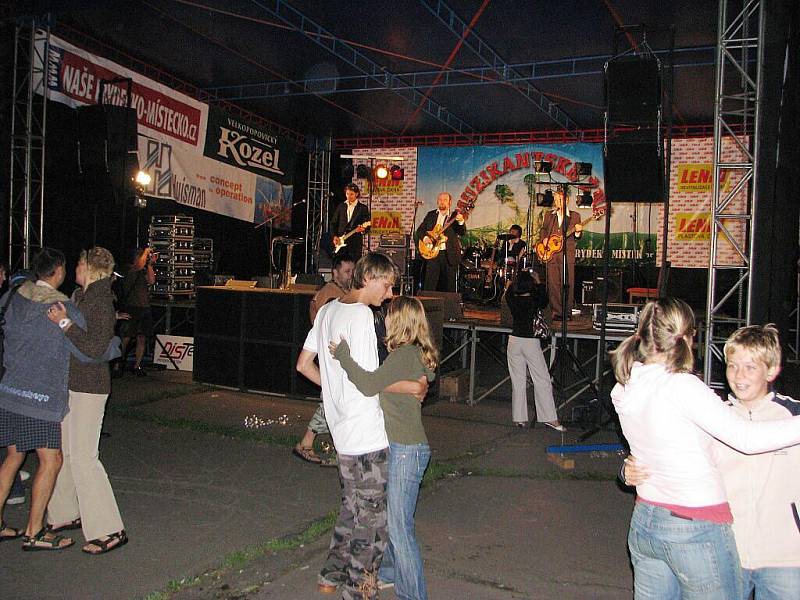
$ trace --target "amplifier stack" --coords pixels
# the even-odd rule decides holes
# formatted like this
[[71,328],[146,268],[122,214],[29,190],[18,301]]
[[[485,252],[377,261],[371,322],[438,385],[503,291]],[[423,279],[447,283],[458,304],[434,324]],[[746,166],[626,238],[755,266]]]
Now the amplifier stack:
[[193,217],[178,215],[154,215],[149,226],[149,244],[159,256],[154,265],[156,281],[152,289],[152,296],[170,299],[193,298],[195,289],[194,282],[195,271],[194,266],[194,228]]
[[212,238],[203,238],[195,237],[193,243],[194,266],[195,274],[195,285],[212,285],[214,274],[214,258],[213,247],[214,243]]

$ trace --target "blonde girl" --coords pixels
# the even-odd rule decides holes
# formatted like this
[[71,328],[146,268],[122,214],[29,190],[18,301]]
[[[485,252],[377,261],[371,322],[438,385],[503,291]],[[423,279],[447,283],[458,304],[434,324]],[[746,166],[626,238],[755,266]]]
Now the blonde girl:
[[432,382],[438,361],[438,352],[432,341],[429,325],[421,302],[414,297],[400,296],[391,300],[386,319],[386,344],[390,354],[375,372],[364,371],[351,357],[346,341],[330,344],[331,353],[340,363],[354,385],[367,397],[380,393],[380,402],[384,415],[386,431],[390,444],[387,491],[388,501],[388,525],[390,542],[381,564],[379,575],[380,581],[395,583],[395,595],[401,600],[426,600],[427,594],[419,547],[416,539],[414,517],[421,480],[430,459],[431,451],[421,420],[421,404],[413,395],[385,392],[385,388],[399,381],[420,379],[424,377]]

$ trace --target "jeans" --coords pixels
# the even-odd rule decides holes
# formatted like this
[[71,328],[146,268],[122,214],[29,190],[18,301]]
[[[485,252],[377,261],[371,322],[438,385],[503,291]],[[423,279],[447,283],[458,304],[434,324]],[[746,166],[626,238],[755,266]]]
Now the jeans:
[[430,459],[431,453],[429,444],[407,445],[390,443],[387,493],[388,497],[388,522],[390,543],[383,557],[378,576],[382,581],[395,583],[395,595],[400,600],[427,600],[427,593],[420,550],[416,538],[414,516],[422,478]]
[[634,573],[634,600],[728,600],[742,597],[742,584],[740,563],[730,525],[673,516],[669,510],[638,501],[632,515],[628,541]]
[[755,600],[781,600],[793,598],[800,598],[800,568],[785,567],[787,568],[776,568],[742,569],[744,584],[743,599],[748,600],[752,591],[755,589]]

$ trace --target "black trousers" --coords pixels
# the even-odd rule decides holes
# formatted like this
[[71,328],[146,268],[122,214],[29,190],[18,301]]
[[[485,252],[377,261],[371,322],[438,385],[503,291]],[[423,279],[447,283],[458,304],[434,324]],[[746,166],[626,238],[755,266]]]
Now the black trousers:
[[433,259],[425,260],[425,276],[423,290],[455,292],[456,290],[457,265],[450,265],[447,261],[446,253],[442,251]]

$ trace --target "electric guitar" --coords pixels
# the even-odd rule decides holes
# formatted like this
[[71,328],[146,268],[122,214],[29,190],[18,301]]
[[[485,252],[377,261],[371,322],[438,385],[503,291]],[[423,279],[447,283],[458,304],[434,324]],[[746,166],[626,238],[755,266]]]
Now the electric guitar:
[[[418,245],[418,251],[425,259],[430,260],[436,258],[440,251],[440,246],[446,243],[448,238],[444,233],[452,224],[460,213],[456,211],[455,215],[445,221],[441,226],[437,224],[433,229],[426,232],[426,236],[419,240]],[[426,237],[430,239],[430,243],[425,241]],[[462,215],[465,219],[467,215]]]
[[346,233],[341,236],[337,236],[333,238],[334,250],[334,254],[338,253],[340,250],[346,246],[346,242],[349,237],[357,233],[362,233],[367,227],[371,226],[371,221],[364,222],[354,229]]
[[[535,249],[538,257],[542,263],[546,263],[550,261],[554,255],[562,250],[564,243],[564,239],[560,233],[554,233],[541,239],[536,245]],[[593,220],[598,220],[605,214],[606,208],[604,204],[592,208],[592,215],[579,223],[581,227]],[[571,226],[566,233],[566,238],[574,234],[576,226]]]

